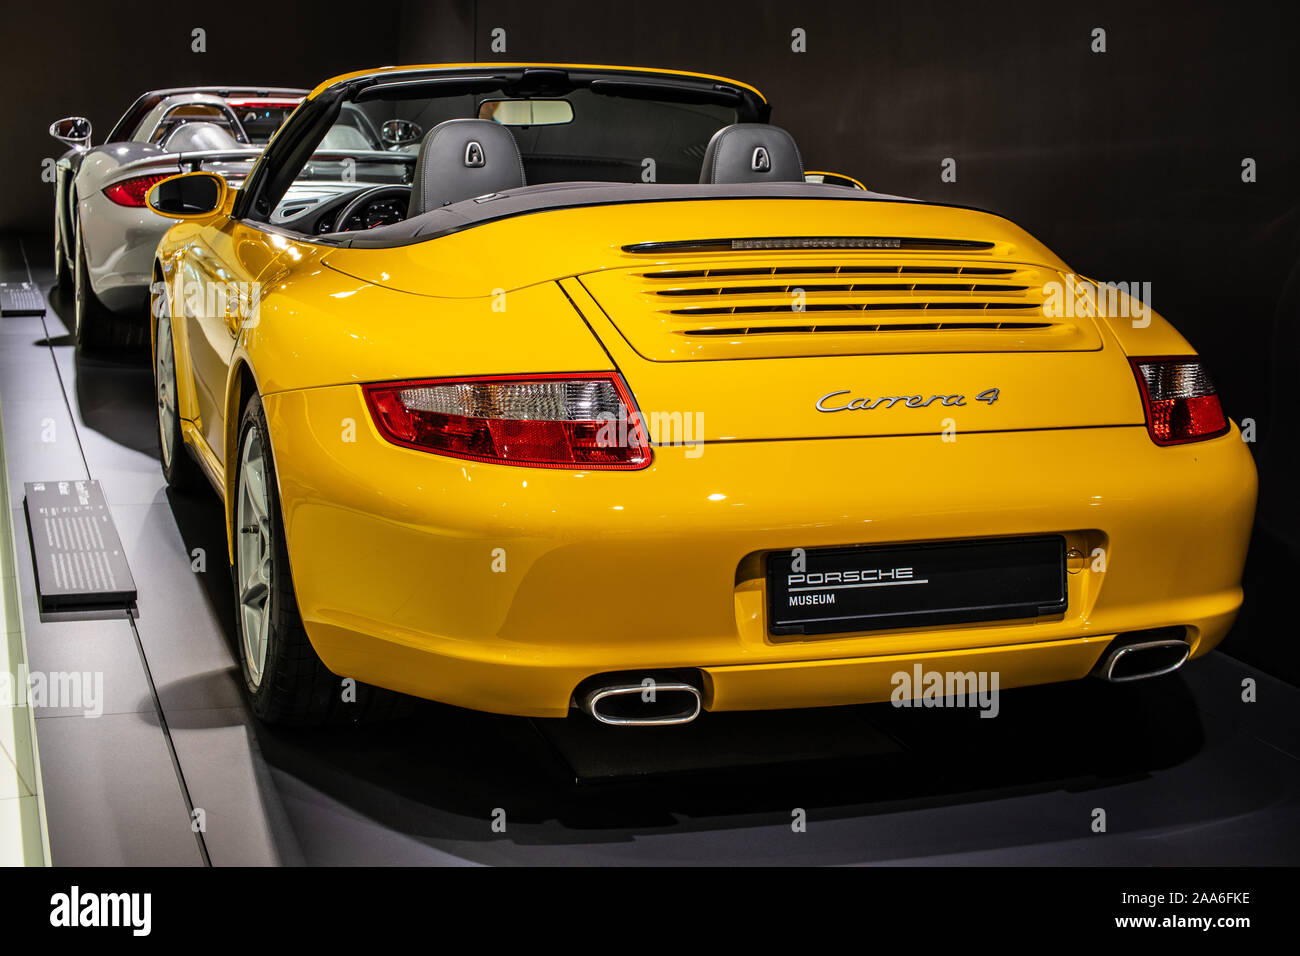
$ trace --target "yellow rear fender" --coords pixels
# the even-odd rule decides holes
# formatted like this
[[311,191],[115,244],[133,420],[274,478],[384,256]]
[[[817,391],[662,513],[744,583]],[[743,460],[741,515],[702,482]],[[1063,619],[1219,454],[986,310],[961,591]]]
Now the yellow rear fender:
[[1195,350],[1178,330],[1150,307],[1149,286],[1136,281],[1109,283],[1067,273],[1063,278],[1064,299],[1068,304],[1071,287],[1076,294],[1072,308],[1092,308],[1092,313],[1116,339],[1121,349],[1129,356],[1154,356],[1194,354]]
[[326,385],[446,376],[523,372],[599,371],[613,368],[608,356],[560,288],[552,282],[470,298],[444,299],[393,291],[304,261],[294,266],[286,280],[306,269],[317,269],[311,281],[266,283],[258,319],[245,325],[236,355],[256,368],[262,394]]

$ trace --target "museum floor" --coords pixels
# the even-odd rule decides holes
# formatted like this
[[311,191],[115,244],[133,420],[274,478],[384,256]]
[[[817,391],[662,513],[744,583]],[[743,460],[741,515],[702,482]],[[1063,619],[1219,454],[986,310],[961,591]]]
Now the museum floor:
[[[489,716],[427,703],[399,723],[310,732],[267,729],[246,712],[236,680],[232,602],[219,505],[214,495],[168,493],[159,468],[149,355],[79,356],[68,334],[71,296],[51,291],[54,275],[32,241],[0,240],[0,281],[34,281],[48,298],[46,315],[0,318],[0,405],[23,632],[9,641],[33,672],[103,673],[102,717],[48,707],[33,708],[49,850],[55,865],[184,864],[1199,864],[1292,863],[1300,854],[1300,690],[1218,652],[1169,677],[1117,687],[1095,681],[1003,692],[999,719],[983,720],[972,710],[897,710],[887,705],[767,714],[706,715],[688,728],[600,728],[583,717],[549,722]],[[139,589],[137,613],[41,615],[37,609],[23,504],[23,481],[87,478],[102,482]],[[29,823],[38,805],[34,764],[24,778],[12,731],[29,717],[11,707],[0,715],[9,764],[0,766],[0,843],[39,862]],[[1258,702],[1242,703],[1242,681],[1256,679]],[[1106,832],[1093,832],[1096,809],[1105,810]],[[807,829],[791,827],[802,809]]]

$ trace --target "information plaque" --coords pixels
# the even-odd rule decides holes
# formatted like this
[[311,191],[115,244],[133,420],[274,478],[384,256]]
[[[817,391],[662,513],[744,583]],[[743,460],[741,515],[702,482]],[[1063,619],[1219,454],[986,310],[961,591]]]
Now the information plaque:
[[43,316],[46,311],[45,301],[35,284],[28,282],[14,283],[0,282],[0,316]]
[[88,609],[130,608],[136,603],[137,591],[122,545],[99,482],[91,480],[25,482],[25,505],[31,542],[39,605],[41,612]]

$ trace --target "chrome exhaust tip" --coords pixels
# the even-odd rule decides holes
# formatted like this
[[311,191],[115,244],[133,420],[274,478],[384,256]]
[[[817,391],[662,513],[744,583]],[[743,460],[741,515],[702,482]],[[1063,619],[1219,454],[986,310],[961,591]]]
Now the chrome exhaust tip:
[[695,720],[703,710],[701,692],[693,685],[679,681],[611,685],[596,687],[583,696],[580,705],[581,710],[599,723],[616,726],[664,726],[686,724]]
[[1155,638],[1156,633],[1167,633],[1171,630],[1182,632],[1182,628],[1151,631],[1149,636],[1156,639],[1141,640],[1142,632],[1119,636],[1106,651],[1094,670],[1096,676],[1113,683],[1122,683],[1170,674],[1181,667],[1190,655],[1190,645],[1185,639],[1168,637]]

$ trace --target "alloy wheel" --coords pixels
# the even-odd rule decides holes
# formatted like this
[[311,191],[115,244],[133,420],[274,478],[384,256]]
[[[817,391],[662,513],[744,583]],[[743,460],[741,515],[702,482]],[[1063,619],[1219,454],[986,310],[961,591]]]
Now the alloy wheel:
[[273,545],[271,538],[267,464],[262,437],[258,428],[254,426],[247,430],[240,454],[236,515],[238,538],[236,553],[236,577],[238,590],[241,639],[248,680],[254,689],[260,686],[266,664],[271,616],[271,594],[274,580]]
[[164,308],[160,312],[157,322],[155,379],[161,454],[164,467],[170,469],[175,451],[174,444],[177,416],[174,352],[168,311]]

